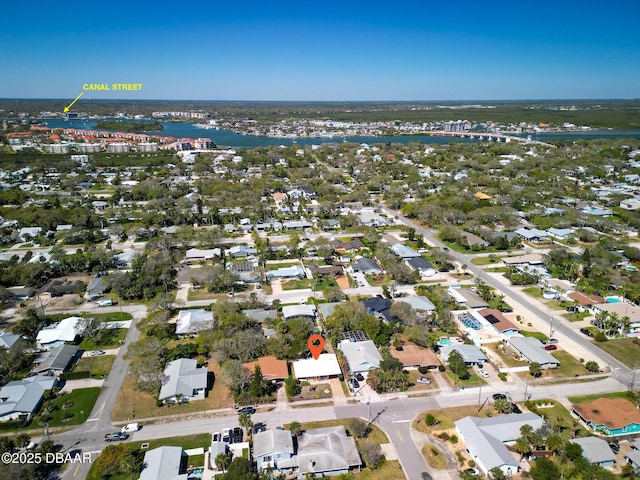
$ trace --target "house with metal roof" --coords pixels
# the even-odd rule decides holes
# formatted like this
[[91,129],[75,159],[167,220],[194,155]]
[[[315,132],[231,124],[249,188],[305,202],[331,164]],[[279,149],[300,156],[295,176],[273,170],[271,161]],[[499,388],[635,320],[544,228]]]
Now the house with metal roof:
[[508,343],[517,351],[519,355],[525,359],[530,363],[538,362],[542,368],[555,368],[559,366],[560,362],[548,352],[544,348],[542,342],[536,338],[532,337],[514,336],[508,339]]
[[176,325],[176,335],[181,336],[195,335],[201,331],[213,328],[214,322],[213,312],[205,309],[180,310]]
[[221,257],[222,253],[220,248],[209,249],[205,249],[191,248],[186,251],[185,259],[187,263],[195,263],[210,260],[216,257]]
[[524,227],[516,230],[515,232],[522,238],[527,241],[534,242],[540,242],[548,240],[548,235],[546,231],[535,228],[524,228]]
[[261,309],[252,309],[242,310],[242,313],[251,319],[254,320],[260,324],[264,323],[267,319],[275,319],[277,316],[277,310],[268,310],[260,308]]
[[488,303],[484,300],[475,292],[469,288],[450,288],[446,291],[453,299],[457,303],[462,305],[466,305],[468,308],[475,309],[485,308],[488,307]]
[[339,347],[347,361],[350,370],[353,374],[358,373],[367,372],[372,369],[379,367],[382,357],[373,341],[369,340],[362,341],[346,340],[341,340]]
[[395,298],[395,302],[406,303],[410,305],[414,310],[421,311],[432,312],[436,310],[435,306],[427,297],[423,296],[409,296],[407,297],[401,297]]
[[316,309],[315,305],[302,304],[304,305],[290,305],[282,307],[282,313],[285,320],[288,321],[294,318],[307,318],[315,321],[316,315]]
[[198,368],[196,360],[192,359],[181,358],[168,363],[164,370],[164,376],[158,399],[162,401],[182,401],[201,400],[205,398],[206,394],[208,377],[206,368]]
[[360,257],[355,262],[352,267],[354,272],[361,272],[366,275],[367,274],[381,274],[382,270],[376,261],[370,258],[364,257]]
[[39,374],[43,374],[51,372],[57,375],[61,374],[67,369],[78,352],[78,347],[73,345],[62,344],[38,355],[34,361],[36,365],[34,371]]
[[53,389],[57,382],[56,376],[41,376],[37,375],[19,380],[10,382],[0,388],[0,421],[18,420],[21,416],[36,413],[40,407],[43,397],[45,391]]
[[587,437],[570,439],[571,443],[579,445],[582,449],[582,455],[593,465],[597,465],[606,468],[610,468],[614,465],[616,456],[611,449],[607,441],[601,438],[591,436]]
[[301,279],[306,277],[304,270],[300,265],[294,265],[290,267],[285,267],[279,268],[275,270],[269,270],[266,275],[269,280],[274,279],[281,279],[296,278]]
[[143,469],[140,474],[139,480],[187,480],[188,476],[186,472],[187,468],[188,458],[181,447],[177,446],[162,446],[145,452],[143,464]]
[[304,432],[297,438],[297,452],[290,459],[279,462],[279,470],[296,470],[301,478],[314,478],[344,474],[354,470],[358,471],[362,463],[354,438],[347,436],[345,426],[339,426],[311,429]]
[[4,349],[8,350],[14,346],[20,339],[21,337],[18,335],[7,332],[3,332],[0,336],[0,349]]
[[81,317],[68,317],[57,323],[41,329],[36,336],[36,341],[40,348],[45,349],[49,349],[58,346],[67,342],[73,342],[82,332],[82,327],[80,323],[82,319]]
[[402,243],[395,243],[390,247],[392,252],[396,255],[404,259],[414,258],[417,257],[421,257],[421,254],[411,248],[407,246]]
[[262,471],[270,467],[279,470],[281,462],[288,460],[293,456],[294,452],[293,438],[291,432],[287,430],[272,429],[254,434],[253,439],[253,456],[257,466],[258,471]]
[[444,363],[446,364],[452,351],[457,351],[461,355],[463,360],[467,366],[482,366],[488,361],[486,357],[477,346],[469,344],[448,344],[440,347],[440,355]]
[[118,254],[114,255],[112,261],[116,266],[121,267],[126,267],[130,268],[135,257],[139,256],[143,254],[143,252],[134,249],[130,249]]
[[506,475],[512,475],[518,472],[520,468],[519,459],[507,449],[506,444],[512,443],[521,436],[520,429],[523,425],[530,425],[534,431],[544,426],[544,418],[532,413],[522,413],[520,414],[510,414],[487,418],[465,417],[455,422],[456,430],[460,438],[465,443],[469,453],[479,469],[486,475],[494,468],[498,468]]

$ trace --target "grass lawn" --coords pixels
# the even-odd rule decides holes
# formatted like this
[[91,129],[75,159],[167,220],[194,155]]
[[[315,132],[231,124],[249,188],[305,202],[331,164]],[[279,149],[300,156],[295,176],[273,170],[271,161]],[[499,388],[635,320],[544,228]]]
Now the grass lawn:
[[388,285],[391,279],[392,278],[388,275],[381,274],[377,275],[366,275],[366,279],[369,284],[368,285],[381,287],[385,285]]
[[563,316],[572,322],[581,321],[588,317],[592,315],[590,312],[575,312],[564,314]]
[[491,256],[480,256],[478,257],[474,257],[471,262],[473,264],[479,266],[492,265],[490,264],[499,263],[501,260],[501,256],[497,256],[497,259]]
[[[121,321],[125,321],[130,320],[134,317],[130,313],[124,312],[95,313],[83,312],[79,316],[84,318],[87,317],[94,318],[100,322]],[[63,314],[58,314],[46,315],[46,318],[53,323],[58,322],[64,319],[69,317],[69,314]]]
[[617,392],[605,394],[598,394],[590,395],[576,396],[568,397],[568,400],[573,403],[585,403],[590,402],[599,398],[606,398],[613,399],[618,398],[629,399],[629,394],[626,390],[621,392]]
[[[298,280],[294,279],[288,279],[290,280],[285,280],[281,281],[282,289],[286,291],[289,290],[306,289],[311,288],[311,282],[307,279]],[[316,289],[318,289],[317,287],[316,285]]]
[[560,363],[559,368],[549,370],[554,377],[564,377],[578,375],[583,375],[589,373],[586,369],[585,366],[576,359],[569,353],[565,351],[556,351],[550,352]]
[[594,344],[620,361],[629,367],[633,368],[637,368],[640,360],[640,347],[635,343],[633,338],[623,338],[619,339],[609,340],[605,342],[594,342]]
[[513,367],[526,366],[529,362],[518,360],[516,359],[514,350],[509,347],[499,348],[497,344],[492,343],[490,344],[485,344],[483,347],[491,350],[497,354],[500,358],[506,367]]
[[123,328],[121,329],[104,329],[104,333],[102,333],[100,341],[96,343],[92,340],[88,338],[85,339],[80,343],[79,348],[83,350],[94,350],[103,349],[118,348],[126,336],[128,329]]
[[[434,389],[438,387],[434,379],[434,374],[429,373],[423,375],[417,370],[408,370],[409,380],[412,385],[408,389],[409,392],[419,390],[430,389]],[[417,383],[417,379],[420,377],[426,377],[431,380],[431,384],[425,384]]]
[[[62,395],[51,402],[53,409],[50,414],[45,414],[46,404],[41,408],[40,412],[31,423],[29,428],[37,428],[41,429],[44,423],[48,421],[49,427],[76,425],[83,423],[89,416],[98,397],[100,390],[97,386],[92,388],[76,389],[71,392]],[[62,419],[68,417],[67,421]]]
[[204,288],[199,289],[194,291],[191,287],[188,291],[187,298],[188,301],[196,301],[209,300],[213,301],[222,298],[227,295],[223,293],[210,293]]
[[462,380],[458,379],[457,375],[450,371],[445,372],[445,378],[447,378],[450,384],[463,387],[472,387],[476,386],[485,385],[486,383],[483,379],[474,373],[469,368],[470,372],[470,376],[467,380]]
[[363,468],[360,473],[355,477],[359,480],[405,480],[406,478],[402,469],[398,461],[394,460],[395,461],[386,461],[376,470],[371,470],[367,468]]
[[115,360],[115,355],[101,355],[103,356],[87,357],[80,358],[71,371],[76,372],[87,371],[91,373],[91,377],[100,379],[106,377],[110,371]]
[[[181,446],[184,450],[201,447],[206,448],[210,445],[211,439],[211,433],[201,434],[152,440],[147,442],[139,442],[121,443],[125,445],[133,452],[140,449],[142,443],[148,443],[149,447],[144,449],[145,452],[161,446]],[[204,466],[204,455],[189,456],[188,466]],[[100,480],[103,478],[101,474],[95,467],[94,461],[87,476],[87,480]],[[109,480],[130,480],[131,476],[127,474],[117,474],[109,476]]]
[[321,281],[322,282],[317,282],[315,286],[315,291],[319,291],[332,287],[337,287],[339,286],[337,282],[333,279],[331,278],[326,278]]
[[535,298],[542,298],[542,294],[540,288],[538,287],[528,287],[523,289],[523,293],[524,292],[531,296]]
[[544,417],[548,424],[553,427],[558,426],[560,430],[560,434],[567,440],[571,438],[573,426],[578,430],[578,436],[585,436],[589,434],[585,428],[580,425],[579,421],[576,425],[575,419],[566,408],[556,401],[554,400],[541,400],[530,403],[535,404],[535,406],[530,407],[536,410],[539,415]]
[[546,342],[548,340],[548,336],[541,332],[520,330],[520,332],[523,336],[528,337],[532,337],[536,338],[542,342]]
[[422,453],[430,467],[440,470],[446,469],[447,465],[446,458],[442,453],[436,446],[429,444],[425,444],[422,449]]
[[123,421],[133,418],[146,418],[174,414],[198,412],[211,409],[226,408],[234,404],[233,398],[226,384],[222,378],[221,367],[215,362],[209,361],[208,370],[214,373],[214,384],[212,389],[204,400],[197,401],[176,405],[165,405],[159,408],[156,404],[156,396],[135,390],[133,380],[127,376],[118,395],[112,413],[111,421]]
[[291,261],[287,262],[267,262],[265,269],[268,271],[269,270],[275,270],[281,268],[286,268],[297,265],[299,266],[300,265],[300,261]]

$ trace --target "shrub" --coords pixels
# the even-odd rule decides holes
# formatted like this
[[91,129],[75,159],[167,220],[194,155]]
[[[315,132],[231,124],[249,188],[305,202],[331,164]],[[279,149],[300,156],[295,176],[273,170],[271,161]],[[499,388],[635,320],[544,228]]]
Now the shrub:
[[424,374],[428,373],[428,368],[424,366],[420,366],[418,369],[418,370],[420,374]]
[[457,435],[454,434],[450,436],[449,441],[451,441],[451,443],[455,443],[454,444],[458,442],[458,438]]
[[444,365],[440,365],[439,364],[438,369],[440,372],[444,372],[446,369]]
[[607,337],[606,336],[603,332],[600,331],[595,334],[594,338],[596,342],[605,342],[607,341]]
[[506,382],[507,380],[507,374],[503,372],[499,372],[498,375],[499,379]]
[[440,434],[439,437],[441,439],[444,441],[448,441],[450,437],[448,433],[446,432],[444,432]]
[[588,361],[585,366],[588,371],[591,372],[595,373],[599,372],[600,368],[598,363],[594,361]]
[[438,422],[434,415],[431,414],[431,413],[427,413],[425,417],[425,421],[426,425],[431,426],[433,426],[437,424]]
[[348,431],[355,437],[362,438],[366,437],[369,432],[370,428],[368,424],[362,420],[357,418],[352,418],[348,420],[347,427]]

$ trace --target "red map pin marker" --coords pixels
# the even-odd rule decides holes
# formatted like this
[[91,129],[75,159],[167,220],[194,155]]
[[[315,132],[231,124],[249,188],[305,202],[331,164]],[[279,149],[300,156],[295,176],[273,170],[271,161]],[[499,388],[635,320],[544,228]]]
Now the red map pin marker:
[[307,343],[310,351],[314,359],[317,360],[322,351],[324,347],[325,341],[322,336],[318,334],[315,334],[310,336]]

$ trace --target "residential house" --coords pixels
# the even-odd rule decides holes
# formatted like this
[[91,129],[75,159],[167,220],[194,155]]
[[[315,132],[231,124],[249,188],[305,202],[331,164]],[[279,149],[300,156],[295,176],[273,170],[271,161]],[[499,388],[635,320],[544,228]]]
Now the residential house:
[[520,468],[519,458],[508,450],[506,444],[513,444],[521,435],[520,430],[523,425],[530,425],[534,431],[544,426],[544,418],[532,413],[522,413],[520,414],[510,414],[487,418],[465,417],[455,422],[456,430],[461,440],[466,444],[467,450],[479,469],[487,476],[493,468],[498,468],[506,475],[516,474]]
[[620,202],[620,208],[631,211],[635,211],[640,209],[640,198],[636,197],[632,198],[626,199]]
[[484,309],[477,310],[477,313],[485,319],[497,333],[503,336],[507,336],[516,335],[520,333],[519,327],[506,318],[503,313],[495,309],[486,308]]
[[208,249],[204,249],[192,248],[187,250],[185,258],[186,262],[190,264],[208,261],[213,259],[215,257],[219,257],[223,254],[220,248]]
[[366,275],[370,274],[377,275],[383,273],[383,271],[375,260],[365,257],[360,257],[355,262],[352,267],[354,272],[361,272]]
[[131,268],[134,258],[143,254],[143,252],[134,249],[130,249],[118,254],[114,255],[112,260],[115,266],[122,268]]
[[292,278],[302,279],[306,277],[304,270],[300,265],[294,265],[290,267],[285,267],[279,268],[275,270],[269,270],[266,275],[268,280],[277,279],[294,279]]
[[69,294],[76,294],[85,283],[79,280],[70,281],[57,279],[52,279],[43,286],[36,294],[45,297],[58,297]]
[[39,354],[34,361],[35,366],[34,371],[39,374],[53,373],[55,375],[61,375],[69,366],[75,358],[79,350],[77,346],[72,345],[62,344]]
[[488,303],[479,296],[476,292],[469,288],[450,288],[446,291],[452,298],[455,302],[461,305],[465,305],[471,309],[480,309],[488,307]]
[[559,240],[567,240],[573,233],[573,228],[568,228],[560,229],[552,227],[547,229],[547,232],[549,236],[555,238]]
[[566,296],[570,298],[579,304],[583,308],[592,310],[595,305],[604,303],[605,302],[604,298],[593,294],[589,295],[579,291],[572,291]]
[[392,320],[391,309],[392,305],[392,301],[388,299],[384,298],[380,296],[376,296],[360,301],[364,306],[369,314],[373,314],[383,321],[388,322]]
[[235,245],[226,251],[226,254],[235,258],[245,258],[249,256],[257,254],[257,249],[243,245]]
[[346,474],[354,470],[358,472],[362,462],[354,438],[347,436],[345,426],[337,426],[305,430],[297,439],[297,452],[288,459],[278,463],[279,470],[290,471],[297,471],[301,479],[314,478]]
[[45,349],[50,349],[65,343],[66,342],[73,342],[82,332],[81,317],[68,317],[55,324],[43,328],[37,333],[36,341],[40,348]]
[[502,259],[503,263],[508,266],[527,265],[543,265],[543,256],[540,254],[534,253],[532,254],[528,254],[517,256],[511,257],[507,257]]
[[27,300],[35,295],[35,290],[31,287],[27,287],[22,286],[18,287],[9,287],[7,290],[13,295],[13,299],[22,301],[23,300]]
[[467,243],[470,249],[471,248],[477,247],[482,248],[489,246],[489,243],[477,235],[472,233],[461,230],[460,232],[459,232],[461,236],[465,237]]
[[271,468],[276,470],[280,469],[279,463],[288,460],[295,454],[292,435],[289,430],[272,429],[254,434],[253,439],[253,456],[259,472]]
[[168,363],[164,370],[164,376],[158,399],[167,402],[181,402],[195,400],[201,400],[205,398],[208,384],[208,376],[206,368],[198,368],[196,360],[192,359],[181,358]]
[[451,352],[456,351],[460,354],[463,360],[467,366],[477,366],[481,367],[488,361],[486,357],[477,346],[468,344],[448,344],[440,347],[440,356],[446,365]]
[[592,306],[592,308],[595,313],[605,313],[610,315],[615,314],[617,315],[619,319],[627,318],[629,323],[628,326],[628,331],[632,334],[636,335],[640,333],[640,306],[627,301],[621,301],[623,302],[607,303],[600,303]]
[[100,276],[96,276],[89,284],[86,291],[88,298],[96,298],[101,296],[110,289],[104,277]]
[[9,350],[22,338],[18,335],[7,332],[3,332],[0,336],[0,349],[4,349]]
[[530,363],[538,362],[543,369],[550,368],[555,368],[559,366],[560,362],[548,352],[545,350],[541,341],[534,337],[516,336],[509,338],[508,342],[515,351],[523,358]]
[[260,324],[264,323],[267,320],[272,320],[277,318],[277,310],[255,309],[250,309],[248,310],[243,310],[242,313]]
[[425,296],[409,296],[407,297],[400,297],[393,299],[397,303],[404,303],[408,304],[417,312],[422,313],[429,314],[435,311],[436,309],[435,305]]
[[607,436],[614,436],[635,434],[640,432],[640,413],[636,407],[630,401],[620,398],[611,399],[607,398],[599,398],[591,402],[572,405],[572,412],[591,430]]
[[186,472],[188,461],[188,457],[180,446],[162,446],[145,452],[143,464],[143,469],[140,474],[139,480],[187,480],[188,476]]
[[409,247],[401,243],[394,243],[391,247],[391,251],[396,255],[404,259],[408,259],[412,258],[421,257],[421,254]]
[[212,311],[203,309],[180,310],[176,325],[176,336],[187,336],[194,335],[204,330],[211,329],[214,327],[214,319]]
[[333,248],[339,253],[352,253],[364,248],[364,245],[358,237],[353,237],[350,241],[346,242],[339,240],[334,240],[332,243]]
[[309,319],[315,322],[316,316],[316,309],[315,305],[309,305],[306,304],[302,305],[290,305],[282,307],[283,318],[287,321],[297,318]]
[[437,274],[437,270],[435,268],[426,258],[420,256],[407,259],[405,262],[413,271],[418,271],[418,272],[422,280],[432,277]]
[[321,353],[317,359],[312,358],[302,359],[294,361],[292,365],[295,378],[300,379],[326,379],[339,376],[342,372],[338,362],[336,354],[325,353]]
[[279,381],[283,380],[289,376],[287,362],[284,360],[279,360],[273,356],[263,356],[252,362],[244,363],[242,367],[253,373],[255,370],[256,366],[259,366],[263,379],[270,381]]
[[42,227],[24,227],[19,230],[18,235],[18,240],[20,243],[24,243],[32,241],[35,238],[42,232]]
[[238,280],[246,284],[253,284],[260,283],[262,279],[259,267],[257,262],[245,261],[240,262],[235,262],[228,264],[228,268],[235,274],[238,276]]
[[56,376],[41,376],[37,375],[19,380],[10,382],[0,388],[0,421],[16,420],[24,416],[36,413],[40,407],[43,397],[45,391],[53,389],[57,382]]
[[591,436],[587,437],[570,439],[570,442],[579,445],[582,449],[582,455],[593,465],[597,465],[604,468],[610,468],[614,466],[616,456],[611,449],[607,441],[601,438]]
[[522,239],[531,242],[543,242],[548,240],[548,235],[546,231],[541,230],[534,228],[520,228],[515,231]]
[[373,341],[369,340],[357,341],[354,339],[345,339],[340,342],[339,347],[343,354],[346,360],[352,374],[367,372],[372,369],[379,367],[382,357]]

